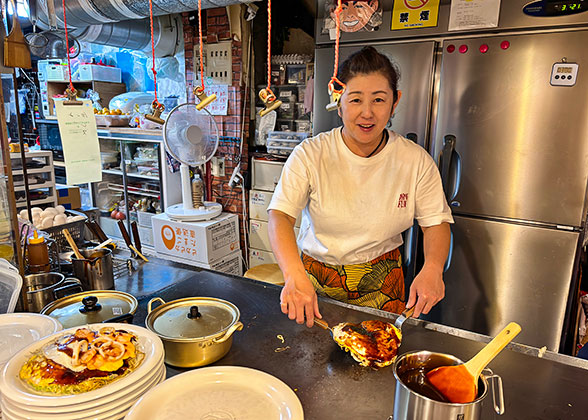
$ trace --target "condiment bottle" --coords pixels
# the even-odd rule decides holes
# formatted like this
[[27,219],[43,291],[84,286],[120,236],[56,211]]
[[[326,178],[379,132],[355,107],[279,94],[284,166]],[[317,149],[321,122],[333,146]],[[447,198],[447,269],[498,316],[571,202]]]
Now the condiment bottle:
[[204,184],[199,174],[195,174],[192,183],[192,194],[193,204],[194,208],[198,209],[200,207],[204,205],[203,202]]
[[31,273],[35,273],[50,272],[50,264],[48,247],[44,237],[39,235],[35,229],[33,237],[28,239],[27,247],[29,271]]

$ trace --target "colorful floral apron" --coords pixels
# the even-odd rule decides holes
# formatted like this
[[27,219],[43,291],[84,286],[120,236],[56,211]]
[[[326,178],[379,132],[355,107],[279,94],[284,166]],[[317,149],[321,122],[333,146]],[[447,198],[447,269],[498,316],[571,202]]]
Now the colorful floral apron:
[[327,296],[342,302],[362,306],[371,307],[395,313],[401,313],[405,307],[405,290],[400,251],[395,249],[367,263],[348,265],[333,265],[320,262],[303,253],[302,256],[304,267],[318,294],[323,296]]

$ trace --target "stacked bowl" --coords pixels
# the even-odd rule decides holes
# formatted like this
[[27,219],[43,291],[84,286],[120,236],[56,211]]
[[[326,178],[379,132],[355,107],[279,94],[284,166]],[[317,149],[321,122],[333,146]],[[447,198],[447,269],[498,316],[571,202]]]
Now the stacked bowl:
[[97,332],[106,324],[92,324],[82,327],[74,327],[57,333],[31,344],[10,359],[0,374],[0,392],[2,396],[0,403],[3,420],[33,420],[56,419],[64,420],[91,419],[123,419],[131,407],[142,395],[165,379],[164,351],[162,343],[158,336],[144,328],[127,324],[111,323],[107,326],[134,334],[138,339],[137,348],[144,354],[144,358],[138,366],[129,373],[99,388],[83,393],[64,395],[54,395],[33,390],[19,376],[19,372],[32,355],[38,353],[43,348],[67,334],[73,334],[80,328],[88,328]]

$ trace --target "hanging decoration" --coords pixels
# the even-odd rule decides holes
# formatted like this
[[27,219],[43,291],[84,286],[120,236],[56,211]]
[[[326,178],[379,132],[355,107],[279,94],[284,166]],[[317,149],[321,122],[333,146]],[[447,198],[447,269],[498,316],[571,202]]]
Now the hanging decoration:
[[200,110],[216,100],[217,96],[214,94],[207,96],[205,92],[204,81],[204,61],[202,32],[201,11],[202,9],[201,4],[201,0],[198,0],[198,17],[199,39],[200,70],[200,74],[201,86],[198,86],[193,89],[194,94],[200,101],[196,106],[197,109]]
[[154,38],[153,19],[152,0],[149,0],[150,22],[151,37],[152,55],[152,70],[154,78],[154,100],[151,105],[152,109],[151,114],[144,115],[146,119],[155,123],[163,125],[165,122],[161,117],[162,113],[165,109],[164,105],[159,102],[157,98],[157,72],[155,68],[155,59]]
[[259,91],[259,95],[260,99],[264,102],[264,108],[258,113],[262,117],[272,111],[278,109],[282,105],[281,101],[277,99],[270,86],[271,82],[271,0],[268,0],[268,34],[267,65],[267,87]]
[[69,85],[65,92],[68,99],[64,101],[64,105],[82,105],[83,103],[77,99],[77,92],[73,85],[72,80],[71,62],[70,55],[70,49],[69,44],[67,22],[66,13],[65,0],[62,0],[63,13],[64,23],[65,36],[66,50],[68,71],[69,81]]
[[[342,11],[342,0],[338,0],[337,8],[335,10],[336,32],[335,57],[333,75],[328,84],[328,91],[330,98],[330,103],[326,107],[327,111],[332,111],[338,109],[340,105],[340,99],[345,90],[346,85],[337,78],[337,74],[339,63],[339,51],[340,29],[340,15]],[[336,82],[339,87],[338,88],[334,87]]]

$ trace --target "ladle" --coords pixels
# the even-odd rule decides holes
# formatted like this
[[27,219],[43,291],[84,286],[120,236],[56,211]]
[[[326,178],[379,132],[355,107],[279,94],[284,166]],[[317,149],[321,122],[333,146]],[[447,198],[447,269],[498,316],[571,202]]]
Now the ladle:
[[395,327],[399,330],[401,331],[402,330],[402,326],[406,320],[412,316],[414,312],[415,308],[414,304],[411,308],[408,308],[403,311],[398,317],[394,323]]
[[467,362],[461,365],[449,366],[442,366],[432,370],[426,374],[428,381],[452,403],[468,403],[475,400],[477,393],[477,387],[478,379],[482,371],[500,352],[522,329],[517,323],[511,322],[491,341],[479,352]]
[[78,259],[84,259],[77,246],[68,229],[64,228],[62,232],[71,248]]

